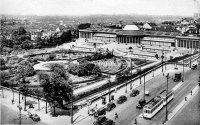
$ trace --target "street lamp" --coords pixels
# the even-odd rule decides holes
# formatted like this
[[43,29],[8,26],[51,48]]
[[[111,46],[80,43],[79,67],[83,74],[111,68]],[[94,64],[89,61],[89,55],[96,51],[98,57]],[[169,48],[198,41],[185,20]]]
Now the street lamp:
[[141,78],[141,63],[140,66],[140,85],[142,83]]
[[108,80],[109,86],[109,103],[111,101],[110,96],[110,92],[111,84],[111,80],[110,79]]
[[166,51],[165,53],[165,71],[167,69],[166,64],[167,66],[167,58],[166,60],[167,56],[166,58]]
[[144,73],[144,101],[145,99],[145,71]]
[[162,50],[162,57],[161,55],[162,61],[162,73],[163,71],[163,61],[164,55],[163,57],[164,54]]
[[71,94],[71,124],[73,124],[73,88],[72,86],[71,92],[72,96]]
[[168,84],[169,76],[169,72],[166,77],[167,78],[167,82],[166,93],[166,121],[168,121],[168,115],[167,102],[168,104],[167,100],[168,88]]
[[184,82],[184,53],[183,56],[183,73],[182,82]]
[[19,108],[19,124],[21,125],[21,114],[22,106],[21,108],[20,103],[17,107]]

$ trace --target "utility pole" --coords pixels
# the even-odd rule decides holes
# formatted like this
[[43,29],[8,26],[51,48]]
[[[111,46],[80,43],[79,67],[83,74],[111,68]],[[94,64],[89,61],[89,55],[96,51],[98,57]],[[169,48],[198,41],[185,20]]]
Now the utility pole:
[[190,61],[190,69],[191,67],[191,61],[192,49],[191,50]]
[[145,99],[145,71],[144,73],[144,101]]
[[141,78],[141,63],[140,66],[140,85],[142,83]]
[[132,57],[131,60],[131,77],[133,75],[132,72]]
[[[182,82],[184,82],[184,57],[183,60],[183,73]],[[183,54],[183,56],[184,56],[184,55]]]
[[164,56],[163,55],[164,54],[162,50],[162,56],[161,55],[162,61],[162,73],[163,71],[163,60]]
[[167,69],[166,65],[167,65],[166,53],[165,51],[165,71]]
[[168,73],[166,77],[167,77],[167,83],[166,96],[166,121],[168,121],[168,111],[167,106],[168,102],[167,101],[168,89],[168,85],[169,73]]
[[73,86],[71,92],[72,92],[71,99],[71,124],[73,124]]
[[111,101],[110,96],[110,91],[111,83],[110,85],[111,81],[110,79],[108,80],[109,84],[109,103]]

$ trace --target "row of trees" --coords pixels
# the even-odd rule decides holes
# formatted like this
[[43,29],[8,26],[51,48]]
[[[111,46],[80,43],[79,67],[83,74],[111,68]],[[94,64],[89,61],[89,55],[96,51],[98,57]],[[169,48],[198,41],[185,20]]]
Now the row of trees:
[[[37,36],[39,37],[34,41],[31,41],[31,33],[26,31],[27,30],[23,27],[19,27],[19,28],[13,31],[12,30],[11,38],[9,39],[6,38],[6,36],[3,36],[1,39],[1,51],[3,51],[3,47],[13,48],[15,50],[24,49],[28,50],[29,49],[38,48],[54,46],[59,45],[63,43],[68,42],[72,40],[72,37],[76,38],[78,36],[76,31],[71,32],[71,30],[59,32],[51,35],[50,37],[41,38],[41,36]],[[41,35],[43,32],[44,31],[41,31]]]

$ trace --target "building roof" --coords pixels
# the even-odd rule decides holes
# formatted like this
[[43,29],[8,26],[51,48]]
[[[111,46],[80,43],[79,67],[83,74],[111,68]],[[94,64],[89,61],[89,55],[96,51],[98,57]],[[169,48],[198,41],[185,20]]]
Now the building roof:
[[117,29],[103,28],[88,28],[86,29],[82,29],[78,31],[88,32],[101,33],[110,33],[115,34],[120,31],[121,31],[121,29]]
[[183,39],[195,39],[200,40],[200,37],[196,36],[176,36],[176,38]]
[[133,25],[127,25],[122,29],[125,30],[135,30],[133,31],[137,30],[141,30],[137,27],[139,26]]
[[173,38],[169,39],[171,38],[165,38],[151,37],[145,37],[141,40],[144,41],[152,41],[161,42],[165,42],[170,43],[168,42],[174,43],[175,41],[175,39]]
[[136,30],[124,30],[119,32],[118,31],[117,35],[122,35],[135,36],[144,36],[145,35],[144,31]]
[[151,22],[152,23],[148,23],[151,27],[156,26],[158,26],[156,24]]
[[104,28],[100,28],[102,29],[97,29],[97,32],[110,33],[116,33],[122,30],[120,29],[116,29]]
[[100,33],[96,33],[92,36],[95,37],[103,37],[112,38],[116,38],[116,35],[114,34],[108,34]]
[[147,31],[144,33],[148,36],[162,36],[167,37],[165,36],[170,37],[175,37],[181,34],[177,32],[169,32],[155,31]]

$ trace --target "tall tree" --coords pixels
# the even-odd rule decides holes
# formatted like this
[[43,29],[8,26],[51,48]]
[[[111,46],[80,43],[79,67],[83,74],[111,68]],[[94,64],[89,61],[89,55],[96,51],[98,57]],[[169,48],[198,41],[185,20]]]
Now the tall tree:
[[64,106],[63,101],[68,102],[71,100],[72,96],[71,94],[72,88],[70,82],[71,84],[68,73],[64,70],[64,66],[57,64],[50,65],[51,72],[49,75],[42,73],[39,75],[40,84],[42,85],[44,91],[48,97],[48,102],[49,100],[51,104],[53,104],[54,113],[53,113],[55,116],[55,109],[56,105],[60,105],[59,106],[64,108]]

